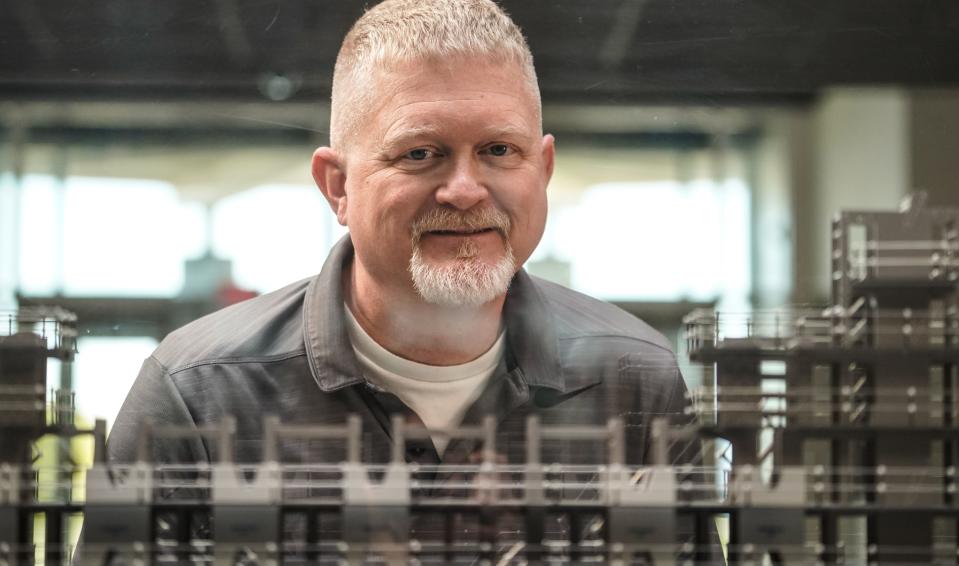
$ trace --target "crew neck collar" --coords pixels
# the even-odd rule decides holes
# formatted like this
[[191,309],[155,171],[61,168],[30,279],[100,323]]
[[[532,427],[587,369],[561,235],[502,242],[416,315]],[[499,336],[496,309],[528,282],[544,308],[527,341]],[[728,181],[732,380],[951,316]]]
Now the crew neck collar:
[[343,307],[348,332],[352,346],[358,354],[365,357],[380,368],[394,374],[419,381],[439,383],[457,381],[475,376],[490,371],[497,366],[503,353],[505,331],[501,331],[491,347],[477,358],[466,363],[444,366],[426,364],[407,359],[390,351],[378,343],[364,330],[347,305],[344,302]]
[[[354,249],[348,233],[332,249],[321,271],[308,285],[303,307],[304,338],[310,369],[321,390],[329,392],[365,382],[362,370],[353,351],[344,308],[344,293],[341,285],[343,271],[353,258]],[[566,391],[560,363],[558,339],[553,329],[555,325],[545,299],[529,275],[521,268],[511,281],[504,307],[505,347],[510,353],[509,358],[518,366],[520,378],[528,385],[543,387]]]

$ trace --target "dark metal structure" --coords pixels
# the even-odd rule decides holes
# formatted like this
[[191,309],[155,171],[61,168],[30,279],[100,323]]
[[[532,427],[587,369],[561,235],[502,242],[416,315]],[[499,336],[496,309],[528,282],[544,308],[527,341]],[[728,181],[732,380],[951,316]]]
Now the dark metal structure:
[[[667,101],[804,100],[828,84],[900,84],[914,86],[959,85],[959,8],[953,0],[850,0],[828,3],[745,0],[502,0],[502,4],[524,30],[535,55],[545,101],[609,104]],[[43,98],[144,100],[194,98],[260,100],[325,100],[328,96],[333,61],[343,35],[370,2],[359,0],[110,0],[65,4],[52,0],[8,0],[0,5],[0,99],[36,100]]]
[[0,447],[0,464],[19,464],[32,460],[31,444],[47,431],[57,433],[72,428],[72,394],[67,391],[53,391],[51,425],[48,427],[47,404],[47,358],[55,358],[65,362],[72,362],[76,346],[76,315],[59,308],[32,307],[22,309],[16,313],[6,313],[0,316],[0,426],[4,436]]
[[[735,316],[699,312],[687,318],[690,356],[713,367],[713,388],[700,395],[698,404],[707,418],[690,432],[729,439],[732,452],[732,482],[741,470],[767,466],[770,483],[793,491],[792,503],[774,515],[782,536],[793,544],[810,543],[821,550],[818,560],[831,562],[851,559],[881,564],[955,562],[957,537],[956,474],[959,361],[959,210],[925,207],[921,193],[907,201],[900,212],[843,211],[832,223],[832,304],[825,308]],[[755,540],[755,532],[734,512],[731,549]],[[806,469],[806,482],[788,486],[790,470]],[[815,521],[811,529],[802,529],[804,516]]]
[[[23,541],[32,540],[35,519],[42,520],[50,552],[46,555],[49,563],[58,563],[66,558],[62,537],[64,522],[73,496],[70,481],[75,469],[71,462],[61,462],[59,467],[43,477],[35,466],[34,445],[42,436],[49,435],[64,439],[93,432],[76,429],[74,421],[74,396],[69,389],[51,389],[48,403],[47,359],[53,358],[65,363],[71,362],[76,352],[76,315],[57,307],[30,307],[0,316],[0,546],[3,561],[13,556],[16,563],[32,562],[33,552],[17,555]],[[41,483],[52,481],[47,487],[54,501],[52,512],[45,512],[39,496]]]

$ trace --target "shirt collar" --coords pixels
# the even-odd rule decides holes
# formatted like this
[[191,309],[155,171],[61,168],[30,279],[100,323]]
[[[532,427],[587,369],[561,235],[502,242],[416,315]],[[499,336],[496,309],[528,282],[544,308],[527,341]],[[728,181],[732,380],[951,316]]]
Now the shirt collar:
[[[354,249],[350,238],[347,234],[332,249],[321,271],[308,285],[303,306],[303,324],[304,338],[310,369],[321,390],[328,392],[365,382],[360,366],[354,355],[343,308],[344,301],[342,285],[343,269],[353,257]],[[518,368],[521,379],[531,386],[547,387],[566,392],[560,363],[558,340],[554,331],[555,327],[544,296],[529,275],[521,269],[512,280],[504,308],[504,316],[509,353]]]

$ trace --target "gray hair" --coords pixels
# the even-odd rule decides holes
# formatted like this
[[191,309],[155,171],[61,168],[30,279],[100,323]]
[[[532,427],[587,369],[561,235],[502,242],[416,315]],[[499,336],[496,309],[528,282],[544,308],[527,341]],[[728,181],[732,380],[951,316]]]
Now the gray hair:
[[453,57],[485,56],[496,62],[517,63],[536,102],[537,122],[541,121],[540,95],[531,53],[521,31],[505,12],[492,0],[386,0],[366,12],[353,26],[344,39],[335,64],[331,102],[330,139],[333,148],[340,151],[353,136],[371,104],[376,69],[385,65],[432,59],[445,59]]

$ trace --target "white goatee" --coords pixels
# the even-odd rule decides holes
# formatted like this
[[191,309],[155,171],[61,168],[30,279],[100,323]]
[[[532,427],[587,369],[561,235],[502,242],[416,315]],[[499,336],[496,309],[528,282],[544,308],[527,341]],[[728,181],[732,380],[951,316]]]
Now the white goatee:
[[[434,209],[413,223],[411,233],[413,253],[410,260],[409,269],[415,289],[427,303],[452,307],[470,307],[482,305],[505,293],[514,274],[516,267],[512,249],[506,236],[509,232],[509,217],[493,207],[474,212],[461,213],[446,209]],[[473,241],[466,239],[457,251],[455,259],[443,265],[433,265],[423,255],[419,240],[425,232],[445,230],[452,231],[474,230],[494,228],[502,235],[504,243],[504,255],[491,265],[478,258],[479,249]]]

